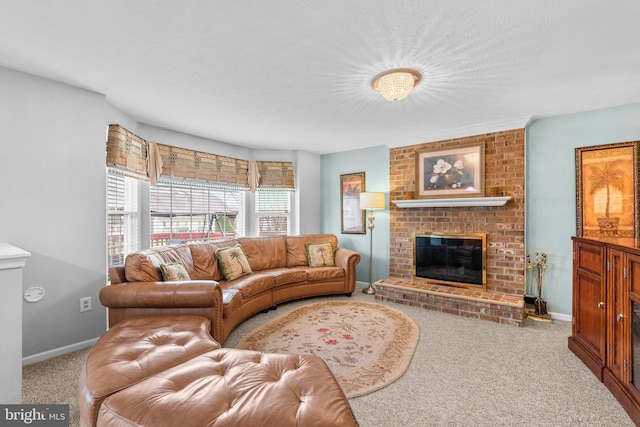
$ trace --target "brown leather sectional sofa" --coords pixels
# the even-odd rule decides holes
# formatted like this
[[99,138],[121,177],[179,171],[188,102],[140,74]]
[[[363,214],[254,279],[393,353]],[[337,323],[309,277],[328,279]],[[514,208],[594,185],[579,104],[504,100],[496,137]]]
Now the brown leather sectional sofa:
[[[309,427],[358,425],[346,397],[325,362],[315,355],[272,354],[220,347],[236,325],[257,312],[273,307],[282,302],[310,296],[333,294],[351,294],[355,287],[355,267],[361,258],[358,253],[337,246],[337,236],[329,234],[311,235],[261,238],[241,238],[215,243],[174,245],[128,254],[124,265],[110,268],[111,284],[100,291],[100,302],[108,308],[110,329],[99,339],[89,354],[79,378],[79,401],[81,426],[245,426]],[[242,268],[242,276],[226,280],[236,261]],[[233,251],[235,255],[226,262],[216,250]],[[318,250],[312,258],[311,248]],[[323,263],[318,265],[318,253]]]
[[[335,294],[351,294],[355,287],[356,265],[360,260],[360,255],[354,251],[338,247],[337,236],[330,234],[315,234],[310,235],[257,238],[239,238],[216,243],[186,244],[155,248],[128,255],[123,266],[112,267],[109,272],[111,283],[100,291],[100,301],[108,309],[109,325],[112,326],[127,318],[158,315],[187,314],[201,315],[210,319],[212,337],[222,344],[233,329],[242,321],[260,311],[286,301],[312,296]],[[216,256],[216,249],[232,247],[241,244],[252,273],[230,281],[225,280],[223,270]],[[309,267],[307,244],[328,243],[333,246],[335,266]],[[163,281],[160,265],[179,261],[185,268],[190,280],[184,281]]]

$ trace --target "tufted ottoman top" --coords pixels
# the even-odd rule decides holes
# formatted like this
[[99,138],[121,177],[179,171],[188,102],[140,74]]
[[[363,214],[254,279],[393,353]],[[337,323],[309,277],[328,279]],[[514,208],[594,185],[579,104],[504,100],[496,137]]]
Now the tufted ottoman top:
[[326,364],[321,358],[311,355],[270,354],[244,350],[223,348],[210,351],[181,364],[149,377],[105,399],[100,409],[97,424],[101,426],[177,426],[181,427],[226,426],[275,427],[358,426],[345,396]]
[[79,383],[79,404],[83,425],[94,425],[102,401],[108,396],[162,371],[175,366],[221,346],[209,335],[210,320],[205,317],[193,315],[175,315],[127,319],[117,324],[103,335],[91,351],[81,372]]

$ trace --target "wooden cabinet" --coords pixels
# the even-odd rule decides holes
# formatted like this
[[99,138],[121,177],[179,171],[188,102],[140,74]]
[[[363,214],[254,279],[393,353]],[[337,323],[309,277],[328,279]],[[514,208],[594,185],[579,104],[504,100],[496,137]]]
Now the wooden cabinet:
[[640,426],[640,240],[624,238],[581,238],[573,237],[573,318],[572,335],[567,343],[569,347],[607,387],[622,405],[636,424]]
[[569,348],[577,355],[602,382],[603,371],[605,360],[606,330],[606,300],[607,296],[605,267],[606,265],[604,245],[593,244],[581,241],[574,240],[573,299],[573,316],[572,335],[569,339]]

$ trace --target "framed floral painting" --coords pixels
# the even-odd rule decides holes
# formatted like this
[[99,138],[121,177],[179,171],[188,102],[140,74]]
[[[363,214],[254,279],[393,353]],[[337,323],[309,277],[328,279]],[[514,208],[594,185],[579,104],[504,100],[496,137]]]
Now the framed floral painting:
[[635,141],[577,148],[575,149],[576,171],[576,230],[577,236],[590,237],[640,237],[639,232],[638,214],[639,210],[638,189],[638,157],[640,141]]
[[422,149],[416,152],[416,185],[415,198],[441,198],[464,197],[484,197],[484,173],[485,145],[482,143],[467,144],[449,148]]
[[340,190],[341,212],[341,234],[366,234],[365,224],[366,212],[360,209],[360,193],[365,191],[365,172],[353,173],[340,175]]

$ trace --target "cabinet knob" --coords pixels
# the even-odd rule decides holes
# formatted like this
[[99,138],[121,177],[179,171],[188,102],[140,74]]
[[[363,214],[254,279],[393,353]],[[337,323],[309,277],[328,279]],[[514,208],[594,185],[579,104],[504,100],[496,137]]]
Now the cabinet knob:
[[619,321],[621,321],[624,317],[624,315],[623,314],[619,314],[616,316],[616,320]]
[[597,307],[601,309],[604,308],[605,304],[605,303],[601,301],[601,302],[598,303]]

